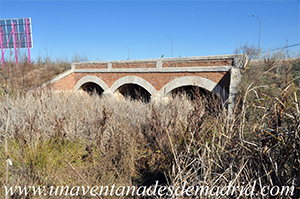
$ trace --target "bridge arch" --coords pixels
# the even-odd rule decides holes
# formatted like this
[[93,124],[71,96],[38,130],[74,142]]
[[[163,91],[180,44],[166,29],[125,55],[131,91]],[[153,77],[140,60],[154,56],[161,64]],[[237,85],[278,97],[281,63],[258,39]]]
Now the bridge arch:
[[217,96],[219,96],[222,100],[224,103],[228,98],[228,92],[225,91],[221,86],[214,82],[208,79],[202,77],[196,76],[186,76],[184,77],[180,77],[175,79],[163,86],[159,92],[161,96],[166,96],[175,89],[182,87],[193,86],[197,86],[206,90],[209,91]]
[[93,90],[97,90],[96,91],[99,95],[103,93],[104,92],[110,88],[105,84],[105,82],[99,78],[95,76],[85,76],[79,80],[74,87],[74,90],[77,91],[81,88],[86,91],[88,92],[92,92]]
[[110,87],[109,92],[120,96],[121,95],[125,98],[129,97],[130,98],[136,100],[141,100],[145,102],[149,102],[151,99],[151,97],[157,93],[156,89],[147,81],[140,77],[136,76],[126,76],[119,79]]
[[111,93],[115,92],[118,88],[126,84],[134,84],[138,85],[143,88],[150,93],[151,96],[155,95],[157,92],[155,88],[147,81],[140,77],[136,76],[127,76],[123,77],[114,82],[110,89],[109,89]]

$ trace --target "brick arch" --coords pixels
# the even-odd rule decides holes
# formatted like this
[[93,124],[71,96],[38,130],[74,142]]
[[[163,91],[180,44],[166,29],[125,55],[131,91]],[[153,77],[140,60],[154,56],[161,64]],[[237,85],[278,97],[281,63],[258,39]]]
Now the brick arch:
[[92,82],[98,85],[105,91],[109,89],[109,88],[104,81],[99,78],[95,76],[85,76],[79,80],[76,84],[74,88],[75,91],[79,90],[81,86],[85,84],[86,83]]
[[157,92],[157,91],[149,82],[142,78],[137,76],[126,76],[124,77],[123,77],[114,82],[112,86],[110,87],[109,91],[110,93],[114,93],[117,89],[123,85],[128,84],[136,84],[142,87],[149,92],[151,96],[155,95]]
[[228,92],[225,91],[221,86],[214,82],[208,79],[198,76],[186,76],[184,77],[180,77],[175,79],[163,86],[159,92],[161,96],[165,96],[167,95],[173,90],[180,87],[185,86],[197,86],[205,89],[215,94],[216,95],[221,97],[223,101],[227,100],[228,96]]

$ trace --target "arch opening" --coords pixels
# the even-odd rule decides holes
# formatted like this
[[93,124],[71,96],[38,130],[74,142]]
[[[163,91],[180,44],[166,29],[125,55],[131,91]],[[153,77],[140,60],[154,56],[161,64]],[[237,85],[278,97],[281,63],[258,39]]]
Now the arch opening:
[[189,100],[193,102],[197,103],[200,101],[205,105],[205,109],[212,113],[212,112],[216,112],[216,110],[221,110],[223,106],[223,102],[221,98],[212,92],[198,86],[188,85],[189,86],[184,86],[178,87],[174,89],[169,93],[172,98],[174,98],[178,96],[183,96],[187,98]]
[[90,95],[94,94],[95,93],[99,95],[100,97],[104,91],[105,90],[101,88],[98,84],[92,82],[88,82],[86,83],[85,83],[79,88]]
[[125,84],[121,86],[116,90],[118,91],[124,98],[134,100],[138,100],[142,101],[146,103],[150,102],[151,96],[151,94],[144,88],[139,85],[135,84]]

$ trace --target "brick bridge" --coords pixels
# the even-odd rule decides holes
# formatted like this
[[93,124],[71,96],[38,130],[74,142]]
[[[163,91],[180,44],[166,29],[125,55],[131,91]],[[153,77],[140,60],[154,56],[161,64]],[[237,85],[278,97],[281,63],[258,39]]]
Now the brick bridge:
[[113,61],[82,62],[78,63],[73,63],[71,70],[65,72],[43,85],[43,87],[49,87],[55,90],[72,90],[76,91],[83,90],[88,92],[94,90],[100,94],[112,94],[118,96],[129,94],[131,93],[131,97],[138,91],[142,95],[146,95],[152,99],[168,98],[171,94],[179,89],[190,89],[194,87],[199,87],[203,90],[214,94],[220,97],[222,101],[228,103],[230,108],[233,104],[237,90],[236,85],[238,84],[240,76],[239,70],[244,67],[244,55],[223,55],[219,56],[187,57],[139,60]]

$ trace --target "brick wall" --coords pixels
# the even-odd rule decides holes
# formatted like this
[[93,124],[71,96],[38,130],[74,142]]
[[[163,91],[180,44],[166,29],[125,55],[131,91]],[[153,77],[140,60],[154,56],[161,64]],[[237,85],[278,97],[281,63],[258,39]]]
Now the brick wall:
[[51,88],[57,90],[74,90],[74,87],[75,83],[74,78],[75,74],[73,73],[69,74],[69,75],[62,78],[60,80],[53,83],[48,86]]
[[[101,62],[77,63],[74,64],[74,71],[71,73],[50,84],[50,87],[59,90],[74,90],[74,87],[79,80],[85,76],[95,76],[101,79],[109,88],[119,79],[126,76],[137,76],[147,81],[158,91],[166,84],[177,78],[187,76],[198,76],[213,81],[229,92],[230,78],[230,70],[222,71],[213,70],[208,72],[204,70],[204,72],[182,72],[185,70],[175,70],[181,67],[191,68],[196,67],[204,67],[202,68],[217,66],[233,66],[234,62],[234,56],[212,56],[203,58],[199,57],[183,58],[172,58],[162,59],[123,61]],[[162,71],[161,73],[160,68],[170,70],[170,72]],[[93,71],[83,71],[87,70],[96,69]],[[125,71],[128,67],[131,71]],[[98,68],[101,72],[95,72]],[[137,71],[132,72],[136,67]],[[173,67],[175,71],[171,71]]]
[[[222,78],[224,77],[227,72],[206,72],[190,73],[192,72],[186,73],[188,72],[182,73],[177,72],[175,73],[123,73],[117,72],[119,73],[89,73],[89,75],[94,76],[96,76],[102,80],[106,83],[109,88],[112,84],[119,79],[125,76],[137,76],[142,78],[149,82],[156,90],[159,90],[165,85],[169,82],[179,77],[190,76],[199,76],[210,80],[218,84],[219,82],[223,85],[219,85],[223,87],[223,86],[227,87],[229,85],[226,85],[226,81],[221,82],[220,82]],[[74,79],[75,83],[76,84],[82,77],[86,76],[86,73],[75,73]]]
[[79,69],[103,69],[107,68],[107,63],[94,63],[90,64],[84,64],[76,65],[76,68]]
[[119,63],[114,63],[113,61],[112,66],[112,68],[155,68],[156,66],[156,62],[152,61],[153,62],[133,62],[129,63],[131,62]]
[[216,66],[232,66],[233,62],[233,59],[228,59],[218,60],[214,59],[216,60],[192,60],[174,61],[164,61],[162,65],[162,67],[191,67]]

